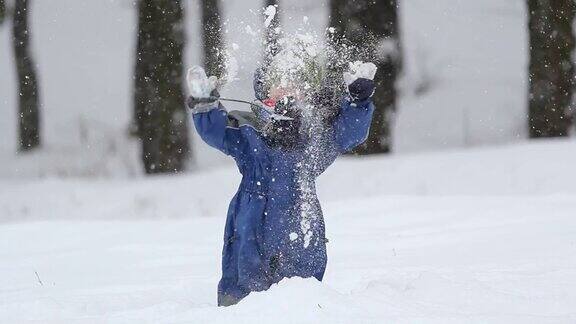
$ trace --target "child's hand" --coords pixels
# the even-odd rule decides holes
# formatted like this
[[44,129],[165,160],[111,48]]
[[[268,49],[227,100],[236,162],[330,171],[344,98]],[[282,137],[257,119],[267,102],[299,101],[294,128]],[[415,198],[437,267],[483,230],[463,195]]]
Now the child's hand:
[[187,81],[189,89],[190,95],[195,98],[208,98],[211,94],[216,88],[217,83],[218,79],[214,75],[208,78],[203,68],[199,66],[194,66],[188,70],[187,77]]
[[215,88],[210,94],[210,96],[206,97],[197,97],[189,96],[188,101],[187,99],[187,104],[190,109],[195,109],[199,107],[200,106],[212,106],[215,102],[219,100],[220,96],[217,90]]
[[365,100],[369,98],[374,94],[375,88],[374,78],[377,68],[372,62],[366,63],[359,61],[350,64],[350,72],[344,72],[343,76],[347,86],[351,99],[356,102]]

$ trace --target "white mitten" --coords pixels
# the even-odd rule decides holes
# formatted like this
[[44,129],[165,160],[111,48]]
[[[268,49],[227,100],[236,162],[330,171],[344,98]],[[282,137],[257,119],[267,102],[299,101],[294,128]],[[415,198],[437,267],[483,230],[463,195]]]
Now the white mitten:
[[377,68],[375,64],[371,62],[366,63],[361,61],[349,62],[349,71],[343,73],[344,80],[347,86],[349,86],[358,79],[362,78],[366,79],[373,80],[377,70]]
[[203,68],[199,66],[194,66],[188,70],[187,75],[187,82],[189,90],[191,96],[195,98],[205,98],[210,97],[211,93],[216,87],[217,81],[217,77],[213,76],[208,78]]

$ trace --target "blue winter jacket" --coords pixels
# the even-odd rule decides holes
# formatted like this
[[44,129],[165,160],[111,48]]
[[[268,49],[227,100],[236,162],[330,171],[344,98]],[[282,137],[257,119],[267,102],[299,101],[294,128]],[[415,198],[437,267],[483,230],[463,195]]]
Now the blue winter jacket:
[[239,189],[229,205],[225,229],[222,262],[222,277],[218,286],[219,306],[235,303],[253,291],[267,290],[272,284],[293,276],[323,278],[327,261],[324,222],[314,185],[315,179],[341,154],[350,150],[365,141],[368,134],[374,107],[369,99],[356,104],[343,99],[338,115],[322,134],[321,147],[315,148],[311,145],[302,145],[290,150],[286,150],[270,147],[259,129],[252,113],[236,111],[229,112],[220,104],[193,110],[193,118],[198,133],[206,143],[234,158],[242,177]]

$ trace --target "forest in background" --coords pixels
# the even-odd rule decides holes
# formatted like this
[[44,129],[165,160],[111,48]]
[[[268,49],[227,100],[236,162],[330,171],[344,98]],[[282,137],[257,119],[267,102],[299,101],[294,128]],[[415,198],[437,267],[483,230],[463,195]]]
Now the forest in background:
[[[130,93],[123,94],[131,100],[131,121],[125,126],[129,131],[120,136],[136,138],[140,169],[147,173],[171,173],[183,171],[190,166],[189,162],[204,153],[193,146],[184,103],[186,95],[184,80],[186,48],[197,47],[202,56],[200,61],[212,74],[220,75],[224,72],[226,47],[230,47],[226,20],[222,12],[225,1],[205,0],[198,2],[199,15],[192,18],[185,14],[185,3],[181,1],[144,0],[134,2],[135,22],[133,38],[135,46],[129,68],[132,72]],[[517,136],[533,138],[571,136],[574,128],[574,108],[575,77],[573,56],[574,46],[574,18],[575,6],[573,1],[543,1],[531,0],[525,2],[528,65],[524,71],[526,81],[524,119],[517,118],[524,130],[517,130]],[[407,132],[394,132],[394,128],[401,94],[398,89],[403,77],[405,49],[400,19],[403,2],[391,1],[348,1],[330,0],[319,8],[327,18],[325,30],[330,27],[335,31],[334,38],[345,38],[350,43],[372,47],[372,51],[385,54],[376,56],[379,69],[376,79],[378,87],[374,99],[377,109],[368,140],[353,153],[363,155],[394,152],[394,141],[401,141]],[[21,153],[42,149],[43,129],[49,121],[46,115],[51,114],[50,108],[43,104],[43,93],[42,75],[38,76],[36,56],[42,56],[43,47],[32,45],[34,38],[34,22],[30,14],[34,2],[27,0],[1,1],[0,2],[0,27],[10,31],[9,37],[16,83],[16,105],[2,108],[16,110],[16,135],[17,151]],[[263,48],[274,42],[285,21],[294,19],[284,8],[293,4],[268,0],[262,2],[257,13],[261,22],[254,37],[259,38],[260,52],[252,54],[262,60]],[[433,88],[438,77],[427,62],[413,90],[415,96],[423,96]],[[193,22],[199,25],[197,43],[189,43],[186,19],[197,19]],[[271,24],[264,28],[263,9],[268,6],[276,6],[277,12]],[[79,138],[88,137],[89,130],[84,130],[80,127]],[[473,124],[475,116],[466,116],[464,120]],[[467,133],[471,125],[463,124],[463,133]],[[485,89],[477,89],[480,97]],[[418,133],[416,126],[410,133]],[[506,115],[506,106],[500,113]],[[450,116],[438,116],[444,120]],[[471,66],[470,71],[479,68]]]

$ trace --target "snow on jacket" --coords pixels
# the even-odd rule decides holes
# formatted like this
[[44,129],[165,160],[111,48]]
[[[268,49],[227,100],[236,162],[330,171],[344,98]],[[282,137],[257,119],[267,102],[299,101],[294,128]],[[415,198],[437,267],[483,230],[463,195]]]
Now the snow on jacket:
[[[222,262],[222,277],[218,286],[219,306],[235,303],[253,291],[267,290],[272,284],[293,276],[323,278],[327,261],[324,222],[314,185],[316,177],[335,160],[337,156],[350,150],[365,141],[368,134],[374,107],[370,99],[359,103],[352,103],[346,100],[342,101],[340,112],[322,135],[327,145],[323,146],[321,154],[312,154],[306,146],[285,150],[269,146],[258,127],[253,113],[237,111],[227,112],[220,103],[192,111],[197,132],[206,143],[234,158],[242,177],[239,189],[230,203],[226,221]],[[317,166],[310,171],[309,164]]]

